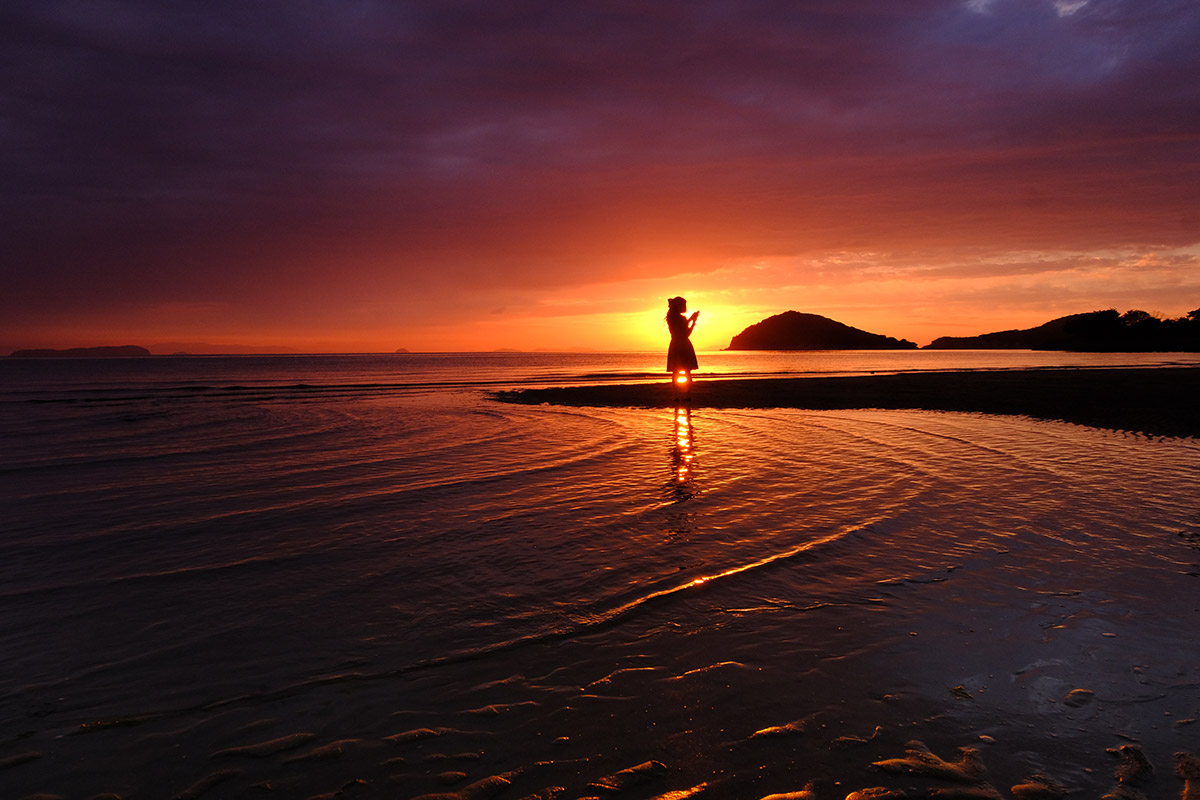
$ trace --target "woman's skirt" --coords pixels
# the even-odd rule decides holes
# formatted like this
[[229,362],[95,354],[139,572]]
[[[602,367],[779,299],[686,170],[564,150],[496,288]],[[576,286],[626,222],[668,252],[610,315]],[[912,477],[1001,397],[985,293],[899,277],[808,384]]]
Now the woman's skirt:
[[680,371],[692,371],[698,368],[696,353],[690,339],[673,339],[669,346],[667,357],[667,373],[673,373]]

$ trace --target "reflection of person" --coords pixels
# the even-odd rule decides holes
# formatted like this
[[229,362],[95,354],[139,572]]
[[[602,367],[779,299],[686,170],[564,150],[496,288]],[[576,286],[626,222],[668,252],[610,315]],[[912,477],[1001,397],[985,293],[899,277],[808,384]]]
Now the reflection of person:
[[665,497],[674,508],[669,509],[667,531],[672,536],[689,537],[695,530],[693,515],[687,502],[698,495],[695,468],[695,450],[690,407],[688,403],[677,403],[673,409],[674,425],[674,437],[671,450],[671,476],[665,487]]
[[687,307],[685,298],[678,296],[668,299],[668,310],[666,320],[671,336],[667,359],[667,371],[673,375],[672,379],[677,388],[687,388],[690,384],[690,373],[698,367],[695,351],[689,337],[697,321],[698,311],[685,318]]
[[675,437],[674,446],[672,452],[672,461],[674,469],[675,488],[679,489],[685,486],[690,480],[693,457],[692,438],[691,409],[685,405],[681,408],[678,404],[674,410],[675,416],[675,423],[674,427]]

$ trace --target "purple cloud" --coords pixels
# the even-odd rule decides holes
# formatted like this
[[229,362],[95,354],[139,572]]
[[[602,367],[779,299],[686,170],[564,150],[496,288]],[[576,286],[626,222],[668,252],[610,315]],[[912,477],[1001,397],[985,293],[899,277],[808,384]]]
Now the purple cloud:
[[42,309],[173,301],[263,303],[290,285],[300,303],[335,273],[347,298],[390,284],[418,294],[468,279],[485,287],[569,284],[639,269],[669,273],[684,256],[704,270],[731,256],[776,255],[857,246],[1039,248],[1193,244],[1200,236],[1200,183],[1195,178],[1200,121],[1200,9],[1183,0],[1028,0],[806,3],[752,2],[344,2],[30,2],[15,0],[0,8],[0,187],[7,297],[0,310],[27,320]]

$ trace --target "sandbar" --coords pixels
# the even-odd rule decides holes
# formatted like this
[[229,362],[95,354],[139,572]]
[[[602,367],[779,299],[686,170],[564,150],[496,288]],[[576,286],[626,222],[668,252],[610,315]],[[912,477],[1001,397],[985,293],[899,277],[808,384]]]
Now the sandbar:
[[802,377],[734,379],[706,379],[698,375],[685,402],[668,382],[536,388],[493,393],[493,397],[504,402],[573,406],[662,408],[686,403],[693,408],[786,408],[816,410],[853,409],[916,409],[1025,416],[1159,436],[1200,437],[1200,414],[1195,413],[1200,392],[1200,367],[1151,367],[1147,368],[1063,368],[926,372],[837,377]]

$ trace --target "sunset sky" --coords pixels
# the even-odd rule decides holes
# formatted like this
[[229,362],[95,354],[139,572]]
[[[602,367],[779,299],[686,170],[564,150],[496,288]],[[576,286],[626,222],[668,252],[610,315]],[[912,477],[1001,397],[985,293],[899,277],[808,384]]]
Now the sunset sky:
[[1181,315],[1200,306],[1200,9],[1195,0],[616,0],[601,2],[510,0],[191,0],[6,0],[0,8],[0,353],[23,348],[138,343],[160,352],[241,346],[319,352],[666,348],[665,298],[682,293],[702,316],[693,338],[699,348],[721,348],[743,327],[787,308],[821,314],[869,331],[918,341],[1035,325],[1065,314],[1112,307]]

